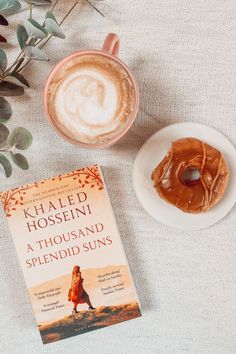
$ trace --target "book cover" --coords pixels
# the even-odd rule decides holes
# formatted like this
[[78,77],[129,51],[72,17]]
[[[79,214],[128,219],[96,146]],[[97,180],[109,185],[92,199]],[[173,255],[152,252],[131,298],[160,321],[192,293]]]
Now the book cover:
[[1,199],[9,224],[21,267],[23,272],[39,330],[44,344],[52,342],[135,318],[141,316],[139,303],[112,209],[100,167],[95,165],[42,181],[9,190],[1,194]]

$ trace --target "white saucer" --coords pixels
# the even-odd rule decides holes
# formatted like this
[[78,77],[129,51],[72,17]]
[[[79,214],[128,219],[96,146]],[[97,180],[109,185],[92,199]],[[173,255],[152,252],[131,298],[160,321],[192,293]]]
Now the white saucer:
[[[166,127],[158,131],[147,140],[140,150],[135,160],[133,168],[133,184],[137,197],[144,208],[153,218],[162,223],[175,228],[181,229],[196,230],[205,228],[217,222],[225,216],[234,205],[236,200],[236,150],[226,137],[216,130],[208,126],[195,123],[177,123]],[[207,212],[199,214],[189,214],[182,211],[161,199],[153,186],[153,182],[151,179],[151,174],[153,170],[160,162],[168,151],[172,141],[176,140],[185,137],[195,137],[206,142],[221,151],[225,158],[228,164],[230,172],[230,176],[228,186],[224,196],[218,204]]]

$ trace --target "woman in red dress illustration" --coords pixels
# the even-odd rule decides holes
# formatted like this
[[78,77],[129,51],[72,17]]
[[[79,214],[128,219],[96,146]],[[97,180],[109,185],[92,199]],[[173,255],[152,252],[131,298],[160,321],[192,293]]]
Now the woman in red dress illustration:
[[95,309],[92,305],[89,296],[83,287],[83,279],[81,273],[80,268],[77,264],[73,269],[72,274],[71,287],[69,290],[68,297],[68,301],[72,301],[74,304],[73,311],[71,312],[76,313],[78,313],[77,308],[77,304],[87,303],[89,307],[89,310],[93,310]]

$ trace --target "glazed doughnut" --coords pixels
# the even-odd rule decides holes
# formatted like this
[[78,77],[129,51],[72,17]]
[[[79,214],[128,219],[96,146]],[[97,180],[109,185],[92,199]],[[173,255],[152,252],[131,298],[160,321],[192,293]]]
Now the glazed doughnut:
[[154,185],[161,198],[165,200],[183,211],[189,213],[199,213],[204,212],[218,203],[224,194],[227,186],[229,174],[228,167],[220,151],[206,143],[198,139],[189,137],[180,139],[173,142],[168,152],[164,158],[154,170],[151,177],[154,182]]

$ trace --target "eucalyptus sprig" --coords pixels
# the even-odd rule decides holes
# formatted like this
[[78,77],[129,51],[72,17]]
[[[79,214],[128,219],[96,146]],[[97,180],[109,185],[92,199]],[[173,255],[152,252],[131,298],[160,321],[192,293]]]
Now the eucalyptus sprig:
[[0,97],[0,163],[4,170],[6,177],[10,177],[12,173],[12,166],[11,161],[23,170],[28,170],[29,166],[28,162],[25,156],[16,151],[18,150],[26,150],[31,144],[33,139],[31,133],[26,129],[22,127],[15,128],[10,132],[8,128],[4,125],[10,118],[12,114],[11,106],[7,100],[3,97]]
[[[25,89],[29,88],[29,84],[26,78],[22,75],[21,71],[33,60],[40,61],[49,61],[48,57],[42,49],[52,37],[57,37],[64,40],[65,35],[61,28],[62,24],[78,4],[82,1],[84,1],[97,11],[100,15],[104,16],[100,10],[89,0],[76,0],[61,20],[58,21],[55,14],[55,8],[59,0],[55,0],[53,4],[51,0],[22,0],[21,2],[17,0],[0,0],[0,25],[7,26],[8,24],[7,16],[18,11],[22,8],[22,2],[27,4],[29,11],[29,16],[22,24],[17,24],[16,35],[20,51],[13,63],[9,64],[5,51],[0,46],[0,162],[8,178],[12,172],[12,167],[10,162],[6,155],[7,153],[16,165],[25,170],[29,168],[26,158],[21,154],[15,151],[16,149],[23,150],[28,148],[32,142],[32,136],[30,132],[24,128],[16,128],[10,133],[5,124],[12,115],[12,109],[10,103],[3,97],[16,96],[20,96],[24,94]],[[41,23],[34,17],[34,6],[52,6],[45,14],[44,19]],[[7,40],[4,36],[0,35],[0,42],[6,42]]]

